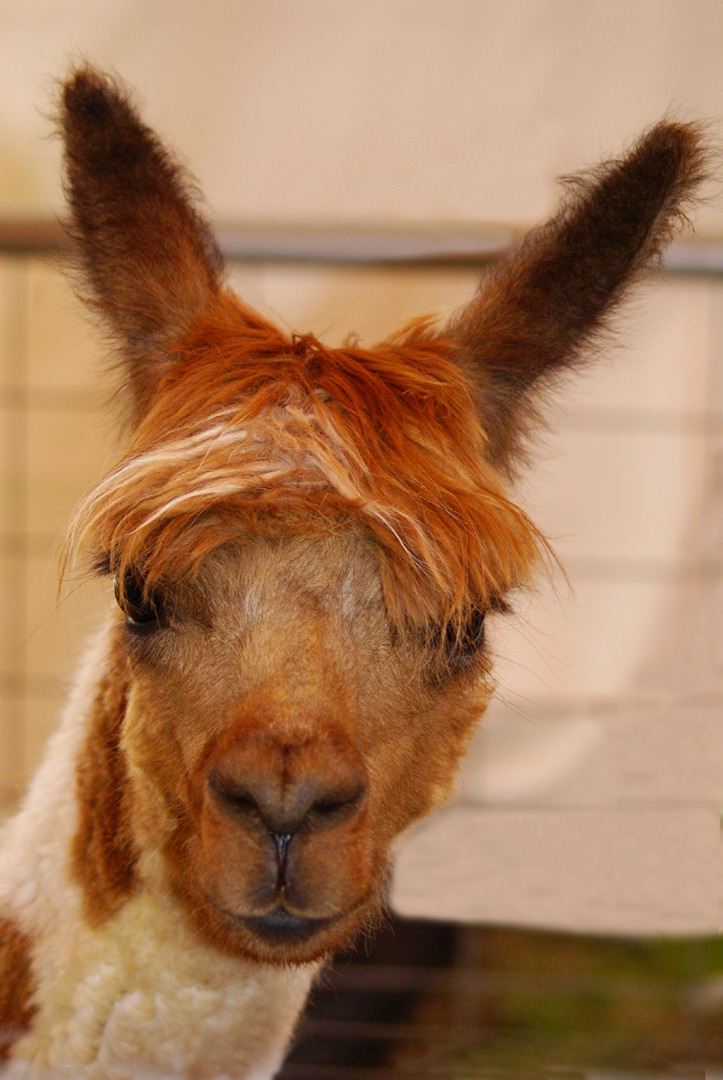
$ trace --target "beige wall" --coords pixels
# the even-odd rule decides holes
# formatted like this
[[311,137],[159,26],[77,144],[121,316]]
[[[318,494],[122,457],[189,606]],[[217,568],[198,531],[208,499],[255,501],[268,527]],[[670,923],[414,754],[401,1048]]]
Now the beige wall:
[[[0,0],[0,211],[46,211],[60,206],[57,145],[47,139],[50,83],[79,52],[115,69],[139,89],[148,113],[191,162],[219,219],[387,220],[530,222],[548,211],[554,199],[554,176],[618,150],[633,134],[668,110],[715,119],[723,113],[723,4],[718,1],[512,0],[279,0],[178,2]],[[707,526],[723,417],[723,285],[711,279],[665,278],[625,320],[622,346],[574,384],[556,410],[537,465],[522,484],[528,504],[551,535],[574,584],[572,593],[558,576],[497,632],[501,698],[473,751],[463,784],[465,806],[565,814],[620,807],[625,777],[635,774],[637,806],[696,806],[715,822],[723,796],[723,756],[715,753],[723,681],[712,657],[665,680],[683,650],[672,642],[687,613],[708,604],[709,641],[720,594],[701,584],[699,535]],[[9,807],[34,766],[86,635],[110,600],[98,585],[73,582],[56,610],[55,553],[70,506],[112,456],[115,438],[100,371],[103,352],[57,269],[38,260],[0,259],[0,802]],[[352,328],[373,340],[416,312],[454,309],[475,286],[471,272],[336,270],[264,264],[234,267],[234,277],[249,300],[293,326],[338,341]],[[420,913],[507,915],[505,879],[490,909],[470,885],[471,909],[427,888],[420,901],[412,871],[400,884],[400,904]],[[706,885],[690,904],[689,928],[705,927],[718,901]],[[629,712],[657,695],[663,703],[652,726],[637,714],[639,737],[629,744]],[[705,716],[670,705],[704,685],[716,706]],[[701,228],[723,235],[720,200],[701,211]],[[567,920],[593,925],[581,906]],[[705,867],[717,853],[705,839]]]
[[153,122],[161,125],[192,163],[216,212],[225,219],[246,215],[353,219],[386,218],[533,221],[551,205],[554,177],[613,151],[668,110],[716,120],[723,109],[723,4],[715,0],[507,0],[147,0],[0,0],[0,201],[36,207],[58,201],[57,147],[46,141],[52,84],[71,58],[83,55],[117,71],[138,88]]

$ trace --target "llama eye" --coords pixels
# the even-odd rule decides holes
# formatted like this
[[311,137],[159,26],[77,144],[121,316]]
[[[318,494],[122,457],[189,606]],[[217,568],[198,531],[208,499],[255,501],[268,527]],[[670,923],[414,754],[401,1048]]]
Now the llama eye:
[[461,627],[458,623],[451,622],[443,627],[436,627],[427,640],[432,649],[433,667],[437,677],[444,673],[451,674],[458,672],[473,664],[477,656],[482,650],[485,639],[485,609],[475,609],[470,611],[465,622]]
[[484,607],[475,608],[470,611],[464,624],[461,628],[452,624],[448,625],[444,634],[446,661],[450,668],[461,667],[471,664],[478,655],[482,653],[486,637],[486,615],[490,613],[507,613],[510,609],[504,600],[494,597],[487,601]]
[[485,610],[474,609],[471,613],[460,634],[451,627],[447,627],[447,644],[449,653],[462,660],[470,658],[481,649],[485,638]]
[[162,597],[158,592],[147,591],[143,580],[134,570],[126,570],[121,584],[118,577],[114,578],[114,587],[116,599],[121,609],[126,616],[129,628],[142,631],[146,631],[162,625],[164,615]]

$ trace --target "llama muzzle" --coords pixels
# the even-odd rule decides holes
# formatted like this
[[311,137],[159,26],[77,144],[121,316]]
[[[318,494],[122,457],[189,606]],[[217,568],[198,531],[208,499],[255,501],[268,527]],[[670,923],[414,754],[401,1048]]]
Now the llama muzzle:
[[302,719],[291,731],[286,725],[275,731],[273,721],[239,724],[214,748],[205,766],[198,866],[202,890],[221,918],[267,949],[301,948],[356,912],[372,889],[375,865],[369,831],[367,770],[350,737],[341,729],[311,718]]

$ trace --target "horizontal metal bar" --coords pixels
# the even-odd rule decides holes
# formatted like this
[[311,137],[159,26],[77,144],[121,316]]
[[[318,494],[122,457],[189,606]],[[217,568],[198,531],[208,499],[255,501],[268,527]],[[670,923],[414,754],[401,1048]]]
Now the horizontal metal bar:
[[[414,224],[402,225],[386,223],[359,225],[299,222],[220,224],[217,234],[222,251],[229,260],[247,262],[285,262],[339,265],[435,267],[458,268],[481,266],[502,258],[525,231],[521,228],[491,224]],[[58,219],[42,217],[7,217],[0,220],[0,254],[64,253],[70,249],[71,242],[67,231]],[[682,274],[723,275],[723,238],[700,237],[690,242],[676,242],[669,247],[663,268],[667,273]]]
[[279,223],[261,226],[249,225],[219,228],[218,234],[222,248],[229,258],[362,265],[438,265],[461,266],[482,264],[499,259],[509,250],[514,238],[513,230],[495,226],[421,225],[399,226],[376,224],[351,226],[344,224]]

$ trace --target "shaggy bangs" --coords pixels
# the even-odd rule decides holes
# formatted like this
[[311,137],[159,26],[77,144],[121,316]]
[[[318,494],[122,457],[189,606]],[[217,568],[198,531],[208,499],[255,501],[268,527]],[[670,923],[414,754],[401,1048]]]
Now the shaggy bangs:
[[110,568],[120,575],[133,566],[149,585],[163,577],[195,572],[208,553],[245,533],[280,534],[338,529],[351,521],[362,524],[380,549],[382,582],[390,618],[397,624],[443,623],[455,631],[473,611],[493,606],[511,587],[526,583],[545,542],[525,514],[505,496],[501,479],[485,458],[485,436],[474,405],[472,388],[454,360],[452,345],[439,336],[431,319],[416,320],[372,350],[351,343],[340,349],[327,348],[312,335],[286,335],[234,298],[224,295],[213,312],[174,348],[154,399],[118,465],[79,505],[70,528],[69,556],[85,551],[93,564]]

